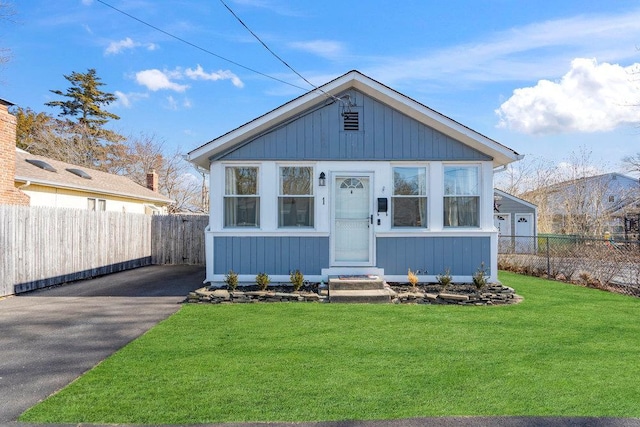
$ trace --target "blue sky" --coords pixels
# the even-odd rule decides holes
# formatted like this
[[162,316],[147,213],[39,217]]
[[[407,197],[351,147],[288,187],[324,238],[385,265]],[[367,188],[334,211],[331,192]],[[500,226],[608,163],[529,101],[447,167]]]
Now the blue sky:
[[[640,152],[640,12],[638,1],[497,0],[391,1],[224,0],[227,5],[280,57],[313,84],[320,85],[354,68],[522,154],[558,162],[584,147],[592,151],[593,161],[608,171],[619,170],[620,158]],[[0,47],[10,49],[10,61],[0,68],[0,97],[26,108],[58,114],[43,104],[57,98],[50,89],[66,90],[69,86],[63,75],[95,68],[107,91],[119,96],[107,109],[122,118],[111,126],[124,135],[150,134],[165,142],[166,149],[186,152],[306,92],[312,88],[267,51],[218,0],[199,1],[129,0],[103,0],[136,20],[96,0],[13,0],[14,16],[0,22]]]

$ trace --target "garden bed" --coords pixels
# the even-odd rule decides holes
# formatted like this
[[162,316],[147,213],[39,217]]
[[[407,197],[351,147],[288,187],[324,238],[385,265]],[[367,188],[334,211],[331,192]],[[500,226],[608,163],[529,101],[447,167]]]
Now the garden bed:
[[[499,305],[519,303],[523,299],[515,293],[514,289],[498,283],[488,284],[479,290],[473,284],[452,284],[445,288],[438,284],[418,284],[415,288],[408,284],[402,283],[388,283],[384,286],[390,291],[392,304],[430,304],[481,305]],[[238,286],[235,290],[229,290],[225,285],[204,287],[189,294],[185,302],[190,303],[210,303],[214,304],[292,302],[306,302],[329,303],[329,295],[326,287],[318,283],[308,283],[299,291],[294,291],[291,284],[280,283],[271,285],[267,290],[259,290],[257,285]]]

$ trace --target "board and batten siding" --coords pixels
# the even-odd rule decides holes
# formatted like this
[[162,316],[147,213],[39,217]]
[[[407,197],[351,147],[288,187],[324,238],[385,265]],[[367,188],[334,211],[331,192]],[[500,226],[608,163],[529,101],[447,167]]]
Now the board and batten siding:
[[457,276],[471,276],[484,264],[487,274],[491,275],[491,237],[471,237],[463,236],[457,237],[435,236],[433,237],[377,237],[376,246],[377,266],[384,269],[385,275],[406,275],[409,268],[413,271],[419,270],[422,275],[439,275],[444,273],[447,269]]
[[332,102],[307,112],[267,132],[212,160],[298,160],[303,159],[326,160],[406,160],[439,161],[490,161],[490,157],[417,121],[378,101],[354,89],[347,92],[357,105],[350,110],[359,114],[359,131],[343,131],[342,113],[345,107],[340,102]]
[[320,275],[322,268],[329,266],[329,237],[243,236],[214,236],[213,241],[213,252],[214,274],[225,275],[230,269],[238,273],[255,275],[262,272],[272,275],[289,275],[291,271],[299,270],[305,275]]

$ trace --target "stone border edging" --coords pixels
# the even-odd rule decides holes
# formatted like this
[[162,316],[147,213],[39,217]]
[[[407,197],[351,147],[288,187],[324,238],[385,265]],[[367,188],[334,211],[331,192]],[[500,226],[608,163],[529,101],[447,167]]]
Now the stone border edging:
[[[470,305],[478,306],[515,304],[522,301],[522,297],[516,294],[513,288],[499,284],[489,284],[478,293],[464,293],[446,292],[432,293],[417,291],[413,292],[409,291],[395,292],[389,285],[384,287],[392,291],[391,303],[399,304]],[[321,290],[320,293],[306,291],[294,292],[283,292],[270,290],[262,291],[231,291],[224,289],[213,289],[209,287],[204,287],[189,293],[184,303],[208,303],[215,304],[293,302],[305,302],[328,303],[329,299],[326,290]]]

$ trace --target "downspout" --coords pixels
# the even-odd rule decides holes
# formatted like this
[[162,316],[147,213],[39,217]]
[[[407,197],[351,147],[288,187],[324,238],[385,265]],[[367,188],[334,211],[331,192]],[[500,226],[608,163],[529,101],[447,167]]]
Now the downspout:
[[31,181],[29,180],[27,180],[24,184],[18,187],[16,187],[20,190],[22,190],[22,189],[27,187],[31,185]]

